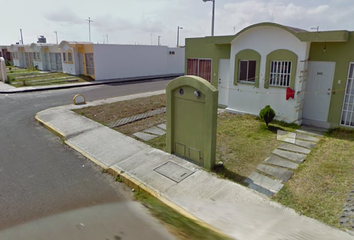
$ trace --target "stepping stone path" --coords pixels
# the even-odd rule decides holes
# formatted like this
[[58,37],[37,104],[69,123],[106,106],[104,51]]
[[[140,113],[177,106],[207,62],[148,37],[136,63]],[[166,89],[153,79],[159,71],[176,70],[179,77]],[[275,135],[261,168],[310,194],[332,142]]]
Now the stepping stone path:
[[339,216],[339,220],[341,227],[346,228],[350,230],[354,231],[354,184],[353,187],[348,196],[346,199],[346,201],[343,206],[343,213]]
[[[278,148],[273,151],[271,155],[263,161],[263,163],[257,166],[257,171],[253,172],[246,178],[244,182],[247,183],[249,188],[259,192],[267,196],[271,196],[280,191],[284,185],[284,183],[288,181],[294,173],[293,170],[297,169],[300,164],[305,161],[307,156],[316,145],[326,130],[322,129],[312,128],[307,127],[296,131],[294,133],[278,130],[277,134],[277,138],[280,142]],[[352,215],[354,221],[354,190],[353,193],[353,198],[350,206],[353,208]]]
[[166,134],[166,125],[167,124],[163,123],[145,130],[142,132],[137,132],[132,135],[144,141],[148,141],[158,137]]
[[166,107],[164,107],[162,108],[156,109],[151,111],[140,114],[125,118],[112,122],[109,125],[108,123],[108,127],[112,128],[117,127],[134,122],[140,120],[150,117],[155,116],[153,115],[161,114],[166,112]]

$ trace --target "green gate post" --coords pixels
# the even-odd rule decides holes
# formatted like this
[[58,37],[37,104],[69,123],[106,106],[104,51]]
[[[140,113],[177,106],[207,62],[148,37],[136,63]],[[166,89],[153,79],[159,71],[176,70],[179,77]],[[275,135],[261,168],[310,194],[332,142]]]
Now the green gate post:
[[207,169],[211,169],[215,166],[216,144],[216,131],[217,119],[218,97],[218,90],[207,81],[199,77],[193,76],[182,76],[171,81],[166,87],[167,105],[166,114],[167,112],[167,122],[166,137],[167,151],[186,158],[199,164]]

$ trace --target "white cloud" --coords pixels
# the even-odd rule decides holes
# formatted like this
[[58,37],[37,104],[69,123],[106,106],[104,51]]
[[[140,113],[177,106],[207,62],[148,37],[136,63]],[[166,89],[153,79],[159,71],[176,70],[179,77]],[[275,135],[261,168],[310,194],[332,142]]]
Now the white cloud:
[[260,0],[253,0],[249,1],[243,0],[235,3],[229,2],[224,4],[223,8],[218,9],[217,13],[218,25],[218,34],[230,34],[230,29],[234,28],[238,31],[252,24],[268,21],[309,30],[313,27],[318,26],[323,30],[336,29],[341,29],[345,28],[349,29],[353,29],[354,20],[350,16],[354,16],[354,7],[352,3],[347,0],[331,0],[324,4],[323,1],[312,1],[308,2],[304,1],[300,1]]
[[47,11],[43,13],[43,15],[47,20],[60,23],[71,24],[81,24],[83,23],[83,19],[82,19],[75,13],[70,9],[66,8],[62,8],[54,11],[48,12]]
[[[131,43],[150,44],[152,34],[153,44],[157,44],[157,37],[161,35],[161,43],[172,46],[176,44],[177,26],[183,26],[183,30],[180,31],[181,43],[184,44],[184,37],[199,37],[210,35],[211,27],[211,15],[212,3],[199,0],[131,0],[127,1],[119,0],[103,0],[99,1],[89,0],[83,4],[81,0],[60,0],[59,7],[55,7],[46,0],[17,0],[16,4],[22,7],[15,11],[2,11],[2,19],[6,19],[6,24],[0,24],[1,35],[0,44],[11,44],[19,39],[19,28],[23,29],[25,36],[25,43],[34,42],[38,35],[45,35],[49,41],[54,42],[55,38],[54,31],[58,31],[59,40],[67,40],[88,41],[88,24],[86,20],[89,16],[93,20],[92,27],[92,38],[94,42],[102,42],[103,35],[108,34],[111,43]],[[313,27],[320,26],[320,30],[341,29],[354,30],[354,7],[353,0],[236,0],[216,0],[215,35],[221,35],[232,34],[251,24],[268,21],[309,30]],[[1,6],[9,6],[9,0],[0,0]]]

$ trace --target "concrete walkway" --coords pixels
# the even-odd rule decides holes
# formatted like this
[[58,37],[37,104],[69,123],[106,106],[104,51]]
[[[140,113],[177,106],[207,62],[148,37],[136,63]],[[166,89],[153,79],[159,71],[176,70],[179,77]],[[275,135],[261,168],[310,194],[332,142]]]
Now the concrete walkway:
[[123,182],[136,189],[141,189],[154,195],[178,211],[217,231],[239,240],[277,240],[281,239],[298,240],[310,239],[317,240],[345,240],[354,239],[354,237],[348,233],[326,225],[318,221],[299,215],[292,210],[272,201],[260,194],[245,187],[224,179],[220,179],[213,174],[204,170],[190,162],[156,149],[75,113],[70,110],[89,106],[93,106],[107,103],[160,94],[165,91],[148,93],[92,102],[82,106],[65,106],[48,109],[38,113],[36,117],[38,122],[63,138],[67,144],[113,174],[118,175],[122,178]]

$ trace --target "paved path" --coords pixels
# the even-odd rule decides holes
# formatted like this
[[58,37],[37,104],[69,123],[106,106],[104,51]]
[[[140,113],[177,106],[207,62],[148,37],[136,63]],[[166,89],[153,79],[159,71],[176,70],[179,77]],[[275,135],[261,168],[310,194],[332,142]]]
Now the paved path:
[[320,139],[321,134],[307,130],[296,130],[296,132],[290,132],[279,130],[277,132],[277,138],[280,143],[270,156],[264,160],[262,164],[258,165],[256,171],[251,173],[245,181],[248,185],[248,187],[267,196],[271,196],[280,191],[284,185],[291,177],[294,173],[293,170],[297,169],[300,164],[304,162],[307,156],[315,146]]
[[[126,184],[137,189],[142,189],[149,192],[182,213],[220,232],[239,240],[277,240],[281,239],[298,240],[310,239],[317,240],[345,240],[354,239],[350,234],[326,225],[318,221],[297,214],[291,209],[285,207],[250,189],[227,180],[219,178],[195,165],[190,162],[156,149],[70,111],[84,106],[74,106],[70,105],[45,110],[37,114],[36,118],[41,124],[55,132],[63,138],[67,144],[113,174],[118,174]],[[148,94],[124,97],[89,103],[85,106],[90,106],[148,96]],[[162,94],[160,92],[150,94]]]
[[166,107],[161,107],[163,108],[160,108],[150,111],[140,114],[125,118],[109,123],[108,126],[111,128],[118,127],[127,124],[137,121],[154,116],[154,115],[161,114],[166,112]]
[[343,205],[343,212],[339,217],[339,221],[341,226],[345,228],[347,228],[353,231],[354,231],[354,183],[353,186],[352,190],[351,190],[346,199],[346,201]]

